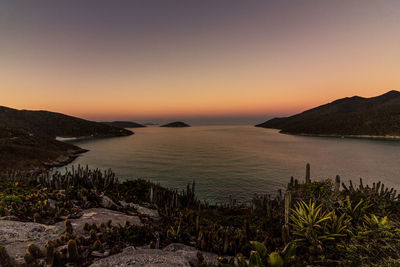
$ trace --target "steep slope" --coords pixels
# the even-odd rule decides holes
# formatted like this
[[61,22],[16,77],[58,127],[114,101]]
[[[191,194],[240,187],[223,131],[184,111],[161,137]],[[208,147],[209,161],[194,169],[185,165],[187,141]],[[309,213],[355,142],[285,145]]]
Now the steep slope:
[[296,134],[337,135],[374,135],[378,136],[393,135],[400,135],[400,92],[396,91],[391,91],[377,97],[365,98],[357,96],[337,100],[325,105],[320,106],[290,117],[272,119],[260,124],[256,125],[257,127],[281,129],[281,132]]

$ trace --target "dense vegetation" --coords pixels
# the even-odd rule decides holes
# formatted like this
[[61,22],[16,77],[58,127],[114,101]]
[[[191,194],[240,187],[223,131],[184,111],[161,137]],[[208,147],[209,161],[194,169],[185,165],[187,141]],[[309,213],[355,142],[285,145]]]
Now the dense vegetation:
[[[370,186],[363,185],[362,180],[358,186],[341,184],[338,176],[336,180],[310,181],[310,170],[308,165],[305,182],[301,182],[292,178],[285,191],[279,190],[276,195],[254,196],[251,206],[234,205],[233,201],[223,206],[213,206],[197,200],[195,196],[195,184],[188,185],[187,189],[180,193],[174,190],[169,190],[145,180],[137,180],[120,183],[111,171],[103,173],[99,171],[79,168],[63,175],[58,173],[26,176],[16,173],[4,175],[0,183],[0,216],[15,216],[18,220],[33,221],[49,224],[79,215],[81,209],[98,206],[102,196],[106,195],[117,203],[122,200],[126,202],[143,203],[148,202],[160,212],[161,221],[148,220],[142,227],[128,225],[113,225],[111,221],[104,225],[86,225],[87,236],[76,235],[69,222],[65,221],[66,233],[48,243],[46,251],[38,251],[36,247],[28,247],[25,261],[32,265],[46,263],[52,266],[61,266],[67,264],[86,265],[93,261],[92,252],[107,249],[113,254],[130,245],[147,245],[152,248],[162,247],[172,242],[180,242],[195,246],[204,251],[211,251],[224,256],[219,259],[218,266],[303,266],[307,265],[328,266],[381,266],[400,265],[400,206],[399,197],[394,189],[388,189],[380,181]],[[5,250],[0,245],[0,259],[4,265],[13,266],[12,260],[8,258]],[[118,210],[128,212],[134,208],[120,206]],[[56,205],[49,205],[51,199]],[[200,260],[198,266],[205,266]]]
[[120,128],[142,128],[147,126],[134,122],[128,121],[113,121],[111,122],[101,122],[103,123],[112,126]]
[[331,103],[314,108],[293,116],[284,118],[275,118],[255,126],[259,127],[278,129],[285,133],[300,134],[331,135],[372,135],[376,136],[395,135],[400,135],[400,92],[396,91],[391,91],[380,96],[369,98],[364,98],[356,96],[337,100]]

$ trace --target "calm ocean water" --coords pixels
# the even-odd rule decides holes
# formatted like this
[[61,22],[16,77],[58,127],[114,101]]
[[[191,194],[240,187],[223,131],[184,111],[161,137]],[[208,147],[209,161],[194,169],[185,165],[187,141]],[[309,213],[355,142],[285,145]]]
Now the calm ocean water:
[[391,141],[292,136],[278,133],[278,131],[247,126],[195,126],[188,128],[170,128],[152,127],[132,129],[136,134],[126,137],[89,139],[68,141],[91,151],[82,155],[67,167],[79,164],[101,169],[112,168],[121,180],[140,178],[148,179],[170,188],[184,189],[189,182],[196,180],[196,191],[199,198],[213,202],[225,202],[231,194],[234,199],[243,202],[250,200],[254,193],[270,193],[287,184],[291,176],[303,180],[305,175],[305,165],[310,162],[312,179],[334,178],[338,174],[344,179],[358,180],[363,177],[364,183],[382,180],[385,185],[400,188],[400,141]]

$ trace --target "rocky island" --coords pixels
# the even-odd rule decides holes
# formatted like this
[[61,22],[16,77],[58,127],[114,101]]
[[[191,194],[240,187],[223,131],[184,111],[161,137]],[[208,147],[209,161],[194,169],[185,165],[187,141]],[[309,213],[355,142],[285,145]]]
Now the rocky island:
[[185,127],[189,127],[191,126],[185,123],[180,121],[175,121],[177,122],[173,122],[159,126],[162,127],[167,127],[178,128]]
[[279,129],[283,133],[306,135],[329,136],[345,136],[356,137],[379,138],[399,138],[400,134],[400,92],[396,91],[390,91],[382,95],[369,98],[356,96],[343,98],[321,106],[311,109],[290,117],[274,118],[263,123],[256,125],[256,127]]

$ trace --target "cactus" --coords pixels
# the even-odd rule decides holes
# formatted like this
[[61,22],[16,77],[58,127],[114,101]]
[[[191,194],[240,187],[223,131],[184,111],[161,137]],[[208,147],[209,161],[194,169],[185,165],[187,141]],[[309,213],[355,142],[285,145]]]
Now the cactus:
[[90,237],[90,239],[95,240],[97,240],[97,234],[95,230],[93,229],[91,229],[89,233]]
[[306,168],[306,173],[305,182],[306,184],[311,183],[310,174],[310,165],[311,164],[307,163]]
[[24,260],[26,264],[27,262],[28,266],[32,266],[35,265],[36,261],[34,257],[29,253],[27,252],[24,256]]
[[102,243],[98,240],[96,240],[93,244],[91,248],[93,250],[100,251],[104,251],[104,248]]
[[265,266],[262,264],[262,260],[259,254],[255,251],[251,251],[249,261],[249,266],[253,267],[260,266]]
[[41,221],[41,217],[39,213],[35,212],[33,216],[34,221],[35,223],[39,223]]
[[291,203],[291,195],[290,191],[287,191],[285,194],[285,225],[288,225],[289,223],[289,218]]
[[33,244],[29,244],[27,247],[27,253],[31,254],[35,259],[41,258],[44,257],[44,254],[37,245]]
[[86,222],[83,229],[85,230],[83,231],[90,231],[91,229],[90,225]]
[[283,267],[284,265],[284,261],[280,255],[276,252],[273,252],[269,255],[268,260],[268,265],[272,267]]
[[65,223],[66,233],[71,234],[73,234],[73,228],[71,223],[68,219],[64,221],[66,222]]
[[0,266],[9,267],[15,267],[17,266],[15,262],[8,254],[4,246],[0,245]]
[[74,262],[75,262],[79,261],[80,257],[78,250],[77,244],[75,240],[72,239],[68,241],[67,246],[68,255],[70,260]]
[[289,243],[290,239],[290,233],[288,224],[286,224],[282,226],[282,239],[285,244]]
[[336,175],[335,183],[335,187],[334,191],[337,193],[339,192],[340,188],[340,176],[338,175]]
[[48,265],[53,266],[54,262],[54,258],[55,250],[54,242],[50,241],[49,240],[46,244],[46,261]]

